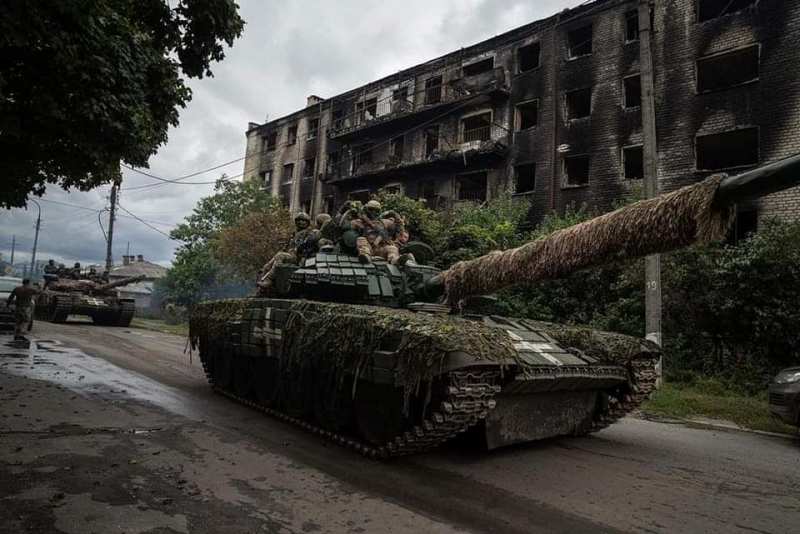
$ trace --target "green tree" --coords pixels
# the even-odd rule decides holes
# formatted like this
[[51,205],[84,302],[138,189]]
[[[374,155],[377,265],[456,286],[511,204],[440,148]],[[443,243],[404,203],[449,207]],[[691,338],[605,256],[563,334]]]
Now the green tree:
[[87,190],[117,178],[121,161],[141,168],[167,139],[168,127],[178,125],[178,110],[188,104],[192,94],[184,79],[211,76],[210,64],[224,58],[223,44],[230,46],[241,33],[244,25],[234,0],[176,0],[174,9],[165,0],[11,0],[0,3],[0,158],[3,162],[3,187],[0,191],[0,207],[24,206],[29,194],[43,195],[47,183]]
[[205,298],[230,293],[225,288],[227,282],[224,275],[224,265],[219,261],[218,240],[221,233],[227,228],[233,227],[249,214],[273,210],[276,200],[263,190],[254,182],[232,182],[222,178],[216,184],[214,194],[200,200],[190,215],[171,232],[171,237],[182,242],[176,252],[172,267],[168,272],[161,286],[169,299],[181,305],[190,305]]

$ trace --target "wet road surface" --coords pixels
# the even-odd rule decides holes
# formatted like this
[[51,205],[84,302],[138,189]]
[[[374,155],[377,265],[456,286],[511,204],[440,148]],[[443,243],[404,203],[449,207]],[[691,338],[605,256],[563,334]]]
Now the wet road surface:
[[[178,532],[307,532],[448,532],[453,531],[542,532],[641,531],[658,532],[788,532],[800,523],[800,443],[741,433],[714,432],[629,418],[591,437],[555,440],[488,453],[456,447],[388,463],[369,461],[210,392],[197,359],[183,353],[186,339],[153,332],[79,324],[55,325],[39,323],[35,350],[0,348],[0,481],[13,478],[14,484],[0,483],[0,530],[10,524],[40,528],[31,511],[46,503],[49,514],[39,514],[43,525],[69,532],[88,532],[80,518],[96,517],[97,532],[143,532],[155,527]],[[66,456],[56,444],[61,440],[68,444]],[[115,524],[120,514],[131,520]]]

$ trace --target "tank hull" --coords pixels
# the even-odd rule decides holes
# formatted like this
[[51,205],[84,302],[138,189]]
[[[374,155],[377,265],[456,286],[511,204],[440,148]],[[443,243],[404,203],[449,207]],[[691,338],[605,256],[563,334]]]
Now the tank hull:
[[135,314],[135,301],[131,299],[121,299],[114,296],[93,296],[78,292],[62,292],[45,290],[37,299],[35,311],[37,319],[57,323],[64,323],[69,315],[79,315],[86,316],[92,319],[94,323],[103,326],[129,326]]
[[[427,451],[465,432],[478,435],[488,449],[563,435],[580,435],[603,428],[636,407],[653,388],[656,356],[646,350],[601,359],[564,347],[539,324],[488,316],[468,319],[370,307],[282,299],[258,298],[202,304],[193,314],[191,326],[192,343],[198,350],[209,382],[217,392],[298,425],[372,457],[385,458]],[[451,348],[448,336],[472,339],[467,343],[456,340]]]

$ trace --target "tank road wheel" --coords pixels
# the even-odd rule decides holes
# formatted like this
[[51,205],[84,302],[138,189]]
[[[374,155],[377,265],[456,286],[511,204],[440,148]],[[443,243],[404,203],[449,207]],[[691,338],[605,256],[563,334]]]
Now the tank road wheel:
[[361,439],[374,445],[379,445],[385,443],[402,434],[406,426],[406,419],[402,412],[403,404],[403,395],[401,390],[381,384],[377,384],[361,381],[358,385],[353,405],[356,430]]
[[49,309],[49,314],[48,321],[55,323],[63,323],[66,321],[68,314],[68,307],[64,305],[66,303],[60,302],[58,296],[52,299]]
[[215,385],[229,391],[233,376],[232,365],[232,357],[228,354],[224,352],[217,352],[214,357],[213,370],[214,381]]
[[241,397],[250,399],[255,384],[254,369],[254,358],[241,356],[233,360],[232,366],[233,368],[233,386],[236,394]]

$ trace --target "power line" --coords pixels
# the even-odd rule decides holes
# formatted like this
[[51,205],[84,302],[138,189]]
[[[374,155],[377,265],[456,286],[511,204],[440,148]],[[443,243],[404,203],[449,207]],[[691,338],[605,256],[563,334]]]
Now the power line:
[[[244,160],[248,156],[243,156],[215,166],[172,179],[163,178],[140,170],[125,164],[120,164],[125,168],[152,178],[165,183],[180,183],[183,185],[204,185],[216,182],[192,182],[184,183],[183,180],[213,171]],[[125,188],[126,191],[141,189],[158,185],[156,184],[147,184],[143,185]]]
[[157,232],[171,240],[174,240],[174,238],[168,234],[153,226],[149,224],[144,220],[135,215],[125,208],[120,204],[117,206],[131,217],[135,219],[149,228]]
[[[85,210],[90,211],[97,213],[105,211],[107,208],[100,209],[94,208],[58,201],[43,199],[38,199],[42,202],[46,202],[59,205],[70,207],[77,209]],[[146,222],[153,224],[165,226],[174,227],[175,224],[161,221],[147,220],[145,219]],[[125,217],[130,218],[138,219],[138,217]]]

